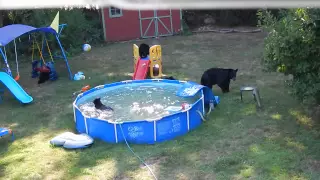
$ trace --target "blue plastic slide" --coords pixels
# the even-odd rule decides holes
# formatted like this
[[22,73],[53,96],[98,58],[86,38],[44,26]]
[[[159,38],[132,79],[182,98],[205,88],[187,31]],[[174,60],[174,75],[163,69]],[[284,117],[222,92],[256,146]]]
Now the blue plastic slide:
[[11,92],[16,98],[19,101],[24,104],[31,103],[33,100],[34,99],[23,90],[23,89],[11,76],[4,72],[0,72],[0,82],[2,82]]

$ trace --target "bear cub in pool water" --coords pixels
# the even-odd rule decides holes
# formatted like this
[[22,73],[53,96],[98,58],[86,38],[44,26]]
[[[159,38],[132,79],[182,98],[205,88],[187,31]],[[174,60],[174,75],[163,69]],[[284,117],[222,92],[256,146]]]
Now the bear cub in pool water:
[[108,110],[112,111],[114,110],[110,107],[103,104],[102,103],[100,98],[96,98],[93,102],[95,106],[96,109],[103,110]]
[[211,69],[207,69],[203,74],[201,78],[201,85],[203,85],[208,87],[212,90],[212,86],[217,84],[221,89],[223,93],[225,93],[229,92],[230,82],[231,78],[234,82],[236,79],[238,69],[232,69],[214,68],[209,68]]

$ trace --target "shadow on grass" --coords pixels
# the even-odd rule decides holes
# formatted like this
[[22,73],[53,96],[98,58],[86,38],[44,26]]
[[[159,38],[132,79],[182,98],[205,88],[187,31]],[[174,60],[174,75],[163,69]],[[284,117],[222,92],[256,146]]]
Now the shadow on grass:
[[4,177],[5,175],[5,169],[8,164],[9,163],[2,163],[1,161],[0,166],[0,177]]

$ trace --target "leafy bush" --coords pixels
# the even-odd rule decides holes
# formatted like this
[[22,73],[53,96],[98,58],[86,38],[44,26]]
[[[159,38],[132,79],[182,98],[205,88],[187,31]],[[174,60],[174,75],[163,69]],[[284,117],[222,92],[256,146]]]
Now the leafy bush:
[[320,17],[320,10],[316,9],[291,9],[289,10],[281,10],[277,18],[268,11],[259,11],[258,13],[259,25],[267,30],[269,33],[265,40],[263,61],[262,62],[267,71],[277,71],[286,74],[286,75],[291,74],[293,77],[289,84],[292,88],[295,95],[305,102],[317,103],[320,104],[320,48],[320,24],[318,20]]

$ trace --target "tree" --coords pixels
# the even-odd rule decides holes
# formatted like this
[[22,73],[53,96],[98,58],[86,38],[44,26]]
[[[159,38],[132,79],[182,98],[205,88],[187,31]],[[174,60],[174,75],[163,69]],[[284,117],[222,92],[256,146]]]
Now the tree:
[[294,95],[304,102],[315,103],[320,104],[320,25],[319,21],[320,17],[320,9],[308,9],[298,8],[300,9],[281,10],[278,18],[274,17],[269,11],[258,11],[259,25],[268,31],[269,35],[265,39],[263,60],[262,62],[267,71],[277,71],[286,74],[291,74],[293,78],[289,85],[292,87]]

